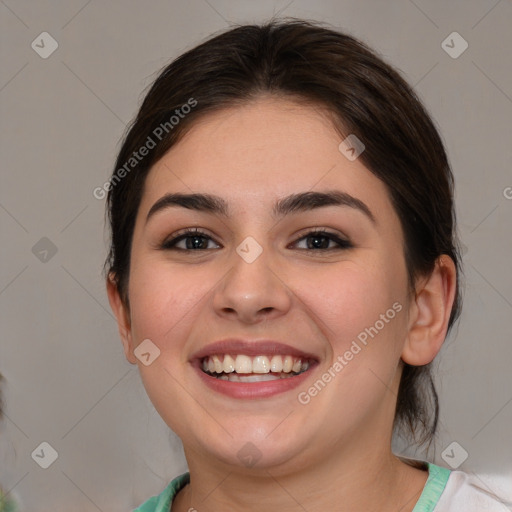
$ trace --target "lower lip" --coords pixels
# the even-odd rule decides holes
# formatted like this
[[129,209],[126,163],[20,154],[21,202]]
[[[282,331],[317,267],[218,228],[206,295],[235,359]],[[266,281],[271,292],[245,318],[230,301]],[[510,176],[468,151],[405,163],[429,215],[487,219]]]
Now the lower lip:
[[217,392],[233,398],[248,399],[266,398],[289,391],[301,385],[311,375],[312,366],[306,371],[296,376],[267,381],[247,383],[239,382],[233,382],[222,380],[204,373],[198,366],[196,370],[203,381],[208,387]]

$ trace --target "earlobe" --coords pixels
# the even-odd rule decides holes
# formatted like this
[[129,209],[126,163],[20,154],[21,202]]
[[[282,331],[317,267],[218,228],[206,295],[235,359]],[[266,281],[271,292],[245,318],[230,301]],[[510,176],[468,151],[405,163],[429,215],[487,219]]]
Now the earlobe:
[[447,255],[442,255],[437,259],[435,267],[431,275],[418,283],[413,304],[411,310],[409,330],[402,354],[402,361],[414,366],[426,365],[433,360],[441,348],[445,338],[456,291],[456,269],[453,260]]
[[108,299],[112,310],[116,318],[119,332],[123,346],[126,359],[132,364],[138,363],[133,353],[133,346],[131,332],[131,327],[129,311],[127,309],[121,298],[117,285],[112,274],[109,274],[106,283]]

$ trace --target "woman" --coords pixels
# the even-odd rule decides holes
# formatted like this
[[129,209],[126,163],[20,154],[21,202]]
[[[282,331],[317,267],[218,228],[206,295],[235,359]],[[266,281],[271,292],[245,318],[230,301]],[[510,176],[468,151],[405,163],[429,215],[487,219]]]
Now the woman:
[[139,507],[137,511],[300,510],[394,511],[497,510],[498,501],[470,484],[466,474],[394,455],[390,449],[393,431],[420,444],[431,441],[437,426],[438,405],[429,367],[460,311],[459,266],[453,202],[453,179],[440,138],[424,108],[399,74],[356,39],[311,23],[294,20],[234,28],[192,49],[171,63],[155,81],[124,141],[108,188],[108,211],[113,240],[107,264],[107,289],[128,361],[139,366],[145,389],[162,418],[182,440],[190,472],[172,481],[163,492]]

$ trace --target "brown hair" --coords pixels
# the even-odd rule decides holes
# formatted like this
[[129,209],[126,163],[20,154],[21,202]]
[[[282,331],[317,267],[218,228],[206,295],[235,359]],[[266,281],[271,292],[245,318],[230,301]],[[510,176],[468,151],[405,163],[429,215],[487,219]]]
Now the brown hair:
[[[153,165],[205,114],[249,101],[263,94],[301,100],[322,107],[330,113],[341,136],[355,134],[365,145],[365,150],[359,157],[367,168],[386,184],[393,205],[400,219],[405,239],[404,254],[412,292],[417,277],[431,274],[439,255],[445,254],[451,257],[457,269],[457,291],[449,322],[449,330],[459,315],[461,303],[459,280],[460,262],[455,229],[455,214],[453,202],[453,178],[442,141],[430,117],[415,94],[401,76],[363,43],[353,37],[312,22],[292,19],[236,27],[212,38],[181,55],[162,71],[148,92],[138,113],[124,139],[108,189],[107,210],[113,242],[104,268],[113,278],[125,303],[129,303],[129,273],[131,245],[135,221],[147,174]],[[411,433],[415,442],[432,441],[438,421],[438,400],[429,365],[417,367],[404,363],[397,401],[394,429]],[[141,146],[150,146],[149,139],[152,147],[144,158],[137,162],[130,160]]]

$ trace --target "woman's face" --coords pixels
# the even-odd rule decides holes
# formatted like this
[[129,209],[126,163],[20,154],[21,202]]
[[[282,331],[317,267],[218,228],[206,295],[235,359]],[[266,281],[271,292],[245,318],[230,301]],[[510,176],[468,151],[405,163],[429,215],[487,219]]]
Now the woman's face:
[[[399,361],[408,330],[408,291],[402,231],[384,184],[348,153],[339,150],[341,139],[325,115],[316,109],[280,99],[263,98],[246,105],[206,116],[150,170],[136,219],[129,276],[130,334],[124,344],[129,361],[137,363],[148,395],[165,422],[182,438],[187,454],[201,454],[202,460],[223,461],[230,465],[295,469],[354,450],[374,450],[376,445],[388,446],[399,380]],[[164,198],[170,194],[206,194],[216,201],[187,201],[188,208]],[[145,339],[145,343],[141,362],[132,352]],[[187,228],[202,232],[178,239]],[[337,201],[319,195],[337,194]]]

